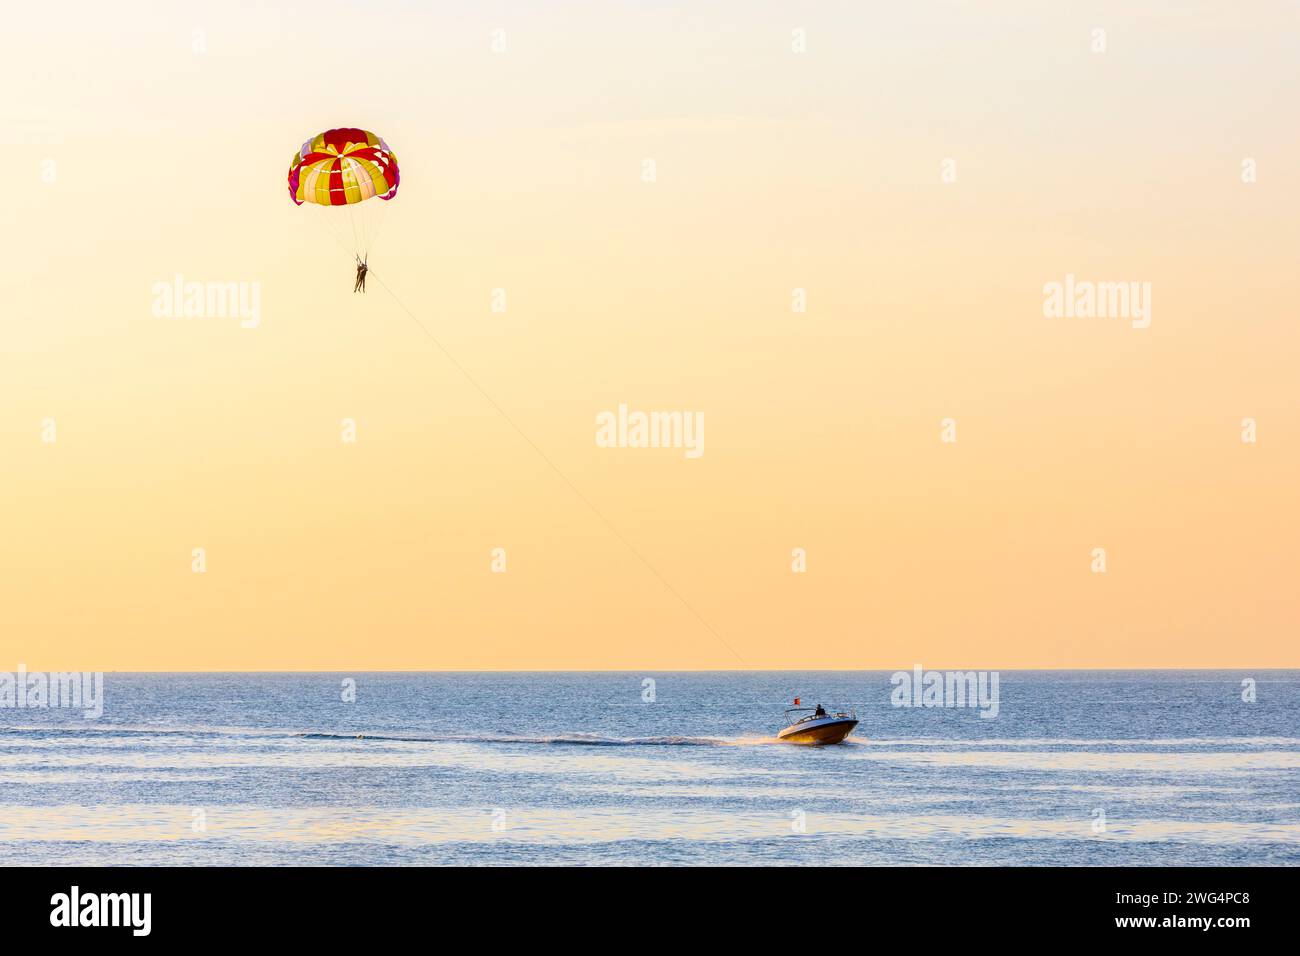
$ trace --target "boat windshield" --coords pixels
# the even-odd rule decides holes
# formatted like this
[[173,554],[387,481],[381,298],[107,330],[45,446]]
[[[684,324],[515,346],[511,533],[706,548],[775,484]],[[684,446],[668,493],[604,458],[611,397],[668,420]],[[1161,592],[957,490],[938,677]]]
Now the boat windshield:
[[[810,707],[799,707],[797,708],[788,708],[784,712],[788,724],[792,725],[818,719],[831,718],[843,719],[848,718],[856,719],[855,713],[849,713],[842,709],[830,710],[825,710],[819,715],[815,709]],[[804,716],[791,720],[791,715],[803,712]]]

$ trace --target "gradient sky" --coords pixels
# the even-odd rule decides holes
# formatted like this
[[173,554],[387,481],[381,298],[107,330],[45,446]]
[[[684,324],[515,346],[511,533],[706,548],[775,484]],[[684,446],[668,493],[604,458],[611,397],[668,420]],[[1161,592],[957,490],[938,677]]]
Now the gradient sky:
[[[0,669],[489,669],[1300,666],[1300,384],[1300,185],[1300,16],[1294,3],[663,3],[149,3],[135,12],[84,2],[12,10],[0,48],[5,166],[0,371]],[[314,132],[352,124],[383,134],[401,160],[403,180],[371,259],[382,284],[354,297],[349,258],[285,192],[289,156]],[[262,325],[154,317],[151,288],[173,277],[260,283]],[[618,406],[703,413],[706,453],[596,447],[595,416]],[[1065,277],[1152,283],[1152,323],[1043,317],[1043,285]],[[492,399],[487,401],[404,310],[408,308]],[[791,573],[792,548],[807,549],[808,572]],[[357,443],[340,441],[340,419],[357,420]],[[1241,442],[1242,418],[1258,420],[1258,442]],[[808,312],[791,312],[791,289],[807,289]],[[494,547],[506,548],[508,572],[490,573]],[[492,289],[507,289],[508,312],[490,311]],[[957,443],[940,442],[942,419],[956,419]],[[191,572],[194,547],[207,549],[207,573]],[[1107,573],[1090,571],[1095,547],[1107,549]],[[807,53],[791,52],[792,29],[806,29]],[[656,160],[658,182],[641,182],[643,159]],[[508,53],[492,52],[492,30],[504,29]]]

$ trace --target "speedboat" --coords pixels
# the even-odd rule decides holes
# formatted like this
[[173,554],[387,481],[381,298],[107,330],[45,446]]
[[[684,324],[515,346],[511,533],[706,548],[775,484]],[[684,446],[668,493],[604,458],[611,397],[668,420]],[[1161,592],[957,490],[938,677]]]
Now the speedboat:
[[[855,712],[826,712],[820,706],[816,708],[806,707],[793,707],[784,711],[787,725],[777,733],[777,740],[795,743],[817,745],[827,745],[842,742],[858,724]],[[792,720],[791,715],[799,713],[806,715]]]

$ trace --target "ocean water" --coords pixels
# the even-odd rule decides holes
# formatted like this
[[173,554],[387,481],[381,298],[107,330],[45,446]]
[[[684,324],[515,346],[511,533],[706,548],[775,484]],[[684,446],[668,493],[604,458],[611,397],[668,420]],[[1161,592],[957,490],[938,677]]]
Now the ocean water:
[[[997,718],[981,718],[979,709],[894,707],[889,672],[238,674],[107,674],[103,717],[87,721],[78,710],[0,709],[0,858],[12,864],[301,864],[316,865],[515,864],[925,865],[1002,864],[1272,865],[1300,863],[1300,671],[1002,672]],[[862,723],[846,744],[818,749],[775,742],[782,710],[797,693],[807,702],[854,707]],[[1244,678],[1256,680],[1256,702],[1242,701]],[[341,699],[344,679],[356,680],[356,702]],[[646,678],[654,680],[653,701],[644,700]]]

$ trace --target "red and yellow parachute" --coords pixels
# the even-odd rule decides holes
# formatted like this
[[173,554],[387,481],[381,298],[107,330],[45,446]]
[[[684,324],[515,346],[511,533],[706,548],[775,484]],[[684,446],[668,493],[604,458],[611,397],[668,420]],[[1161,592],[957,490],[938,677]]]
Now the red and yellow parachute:
[[368,131],[354,128],[340,128],[326,131],[305,142],[292,160],[288,178],[290,195],[296,204],[311,203],[335,206],[356,204],[375,197],[389,201],[395,196],[400,179],[396,156],[381,137]]
[[[367,257],[378,226],[377,204],[366,204],[371,199],[391,200],[396,194],[400,180],[397,158],[384,140],[374,133],[359,128],[338,128],[325,131],[304,142],[292,158],[288,176],[289,195],[297,205],[311,204],[319,206],[346,207],[352,232],[352,247],[361,260]],[[339,235],[332,215],[329,227],[346,246],[346,241]]]

